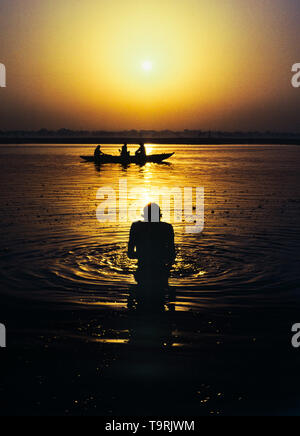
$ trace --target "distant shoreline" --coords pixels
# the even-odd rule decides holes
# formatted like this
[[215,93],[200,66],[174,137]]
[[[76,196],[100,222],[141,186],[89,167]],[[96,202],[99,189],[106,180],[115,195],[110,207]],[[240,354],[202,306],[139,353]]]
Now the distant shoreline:
[[140,138],[116,137],[112,138],[98,137],[84,137],[80,138],[72,137],[51,137],[47,138],[43,137],[26,137],[22,138],[12,137],[0,137],[0,144],[14,145],[37,144],[68,144],[72,145],[107,144],[135,144],[146,143],[168,145],[172,144],[181,145],[300,145],[300,138],[295,138],[291,139],[287,138],[213,138],[215,137],[207,138]]

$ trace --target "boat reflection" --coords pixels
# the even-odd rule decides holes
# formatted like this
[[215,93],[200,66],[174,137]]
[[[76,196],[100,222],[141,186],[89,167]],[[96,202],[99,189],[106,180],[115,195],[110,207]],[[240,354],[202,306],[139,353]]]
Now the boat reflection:
[[[116,164],[123,169],[121,170],[128,170],[130,167],[135,166],[136,166],[142,169],[150,165],[157,165],[166,167],[170,167],[173,165],[169,162],[164,162],[154,163],[144,162],[134,163],[125,162],[121,163]],[[94,162],[95,171],[100,172],[103,167],[111,164],[104,163],[100,163]]]

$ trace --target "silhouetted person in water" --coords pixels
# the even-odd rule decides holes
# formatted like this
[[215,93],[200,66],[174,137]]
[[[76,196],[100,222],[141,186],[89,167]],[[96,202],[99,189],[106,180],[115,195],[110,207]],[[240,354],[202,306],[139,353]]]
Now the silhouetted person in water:
[[101,150],[101,145],[98,145],[95,150],[94,155],[94,157],[96,161],[99,160],[101,155],[103,155],[103,152]]
[[174,231],[172,225],[161,221],[161,211],[159,206],[155,203],[151,203],[144,208],[144,221],[139,221],[132,224],[128,250],[128,255],[130,259],[138,259],[138,269],[135,275],[135,279],[140,286],[151,287],[153,292],[158,288],[162,289],[168,286],[168,280],[171,268],[175,260],[176,256],[174,240]]
[[146,158],[146,151],[145,146],[144,144],[140,144],[140,145],[139,149],[135,152],[136,157],[142,158]]

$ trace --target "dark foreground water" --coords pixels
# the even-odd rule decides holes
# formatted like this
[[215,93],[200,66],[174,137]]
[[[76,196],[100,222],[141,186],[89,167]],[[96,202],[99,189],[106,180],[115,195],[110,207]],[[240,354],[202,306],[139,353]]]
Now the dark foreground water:
[[[288,414],[300,413],[300,379],[297,373],[300,361],[300,352],[291,347],[291,326],[299,320],[299,269],[300,148],[292,146],[156,146],[148,146],[149,152],[177,152],[166,165],[147,164],[143,167],[135,166],[105,165],[100,168],[81,162],[78,156],[94,152],[88,147],[0,147],[0,213],[1,217],[0,276],[1,295],[0,322],[7,324],[8,348],[0,351],[0,391],[1,413],[45,414],[128,415]],[[171,215],[176,235],[177,259],[171,274],[171,288],[164,305],[146,304],[136,298],[132,274],[136,266],[126,258],[126,246],[131,222],[99,224],[95,214],[100,202],[96,197],[99,188],[109,186],[117,190],[120,179],[127,180],[128,189],[145,187],[149,194],[144,194],[145,204],[151,197],[151,187],[205,187],[205,228],[201,234],[186,234],[186,222],[176,223]],[[105,151],[117,153],[117,147],[104,146]]]

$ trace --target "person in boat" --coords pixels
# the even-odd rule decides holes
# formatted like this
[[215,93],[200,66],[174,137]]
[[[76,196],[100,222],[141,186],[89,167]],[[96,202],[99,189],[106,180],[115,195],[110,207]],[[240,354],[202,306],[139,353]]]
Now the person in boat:
[[140,158],[145,159],[147,155],[146,154],[146,149],[144,144],[140,144],[140,146],[138,150],[136,151],[135,155]]
[[175,261],[176,256],[176,252],[174,240],[174,230],[172,225],[161,221],[162,216],[160,207],[155,203],[150,203],[145,207],[143,216],[144,220],[133,223],[130,232],[130,237],[128,247],[128,258],[138,260],[138,268],[135,274],[135,278],[138,284],[143,287],[152,291],[168,288],[168,281],[171,268]]
[[95,160],[99,160],[101,156],[101,155],[105,154],[101,151],[101,145],[98,145],[95,150],[94,155]]
[[121,150],[121,151],[120,155],[122,159],[127,160],[130,156],[130,151],[129,153],[127,144],[124,144]]

